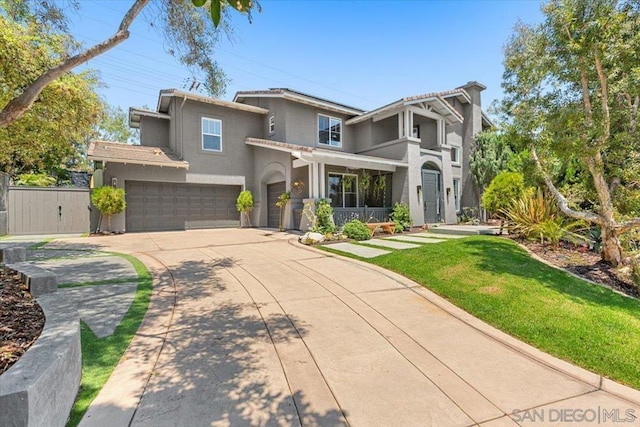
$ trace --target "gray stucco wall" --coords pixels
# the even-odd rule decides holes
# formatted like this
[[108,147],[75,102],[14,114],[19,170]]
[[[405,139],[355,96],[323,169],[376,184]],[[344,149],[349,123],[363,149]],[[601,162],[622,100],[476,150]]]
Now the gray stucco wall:
[[469,162],[470,154],[475,144],[475,135],[482,130],[481,90],[478,86],[473,85],[464,87],[471,98],[472,103],[465,106],[464,110],[464,114],[462,150],[462,184],[461,206],[478,207],[478,195],[473,183],[469,168]]
[[[371,127],[371,138],[369,144],[377,144],[398,139],[399,134],[398,125],[398,117],[395,115],[376,122],[369,120],[365,122]],[[364,142],[363,146],[366,147],[366,141],[362,141]]]
[[170,121],[165,119],[161,119],[150,117],[141,117],[140,130],[140,144],[144,146],[148,146],[168,148],[170,143]]
[[421,142],[420,146],[424,149],[433,149],[437,148],[438,144],[437,137],[437,122],[432,119],[415,114],[413,115],[414,125],[419,125],[420,136]]

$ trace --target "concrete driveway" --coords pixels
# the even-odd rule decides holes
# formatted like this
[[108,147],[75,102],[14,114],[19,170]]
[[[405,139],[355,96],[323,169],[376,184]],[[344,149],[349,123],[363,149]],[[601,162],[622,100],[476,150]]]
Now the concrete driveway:
[[224,426],[263,425],[442,426],[585,425],[567,422],[566,412],[578,410],[600,412],[640,415],[639,394],[546,355],[483,324],[415,283],[379,268],[307,249],[290,240],[295,236],[252,229],[237,229],[141,234],[54,241],[57,246],[89,246],[134,254],[148,266],[156,278],[150,310],[121,363],[85,416],[82,426]]

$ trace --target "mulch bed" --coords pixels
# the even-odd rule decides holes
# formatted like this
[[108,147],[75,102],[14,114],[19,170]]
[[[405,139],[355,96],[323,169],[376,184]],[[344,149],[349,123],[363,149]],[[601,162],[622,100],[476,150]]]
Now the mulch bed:
[[19,280],[19,276],[10,270],[0,268],[0,376],[16,362],[36,340],[39,336],[44,326],[45,320],[44,314],[38,303],[33,299],[26,286]]
[[638,287],[632,281],[628,273],[623,269],[615,268],[601,260],[600,254],[587,250],[581,247],[568,244],[562,244],[556,247],[520,240],[516,240],[544,260],[556,266],[560,267],[580,276],[636,298],[640,298],[640,292]]

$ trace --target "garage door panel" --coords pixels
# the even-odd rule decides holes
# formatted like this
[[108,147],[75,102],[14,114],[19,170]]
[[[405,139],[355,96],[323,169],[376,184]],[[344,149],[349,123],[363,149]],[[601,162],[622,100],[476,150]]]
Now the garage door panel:
[[236,198],[240,191],[240,186],[206,185],[195,184],[129,181],[125,182],[127,204],[126,215],[127,231],[159,231],[222,227],[239,227],[239,216],[235,207]]

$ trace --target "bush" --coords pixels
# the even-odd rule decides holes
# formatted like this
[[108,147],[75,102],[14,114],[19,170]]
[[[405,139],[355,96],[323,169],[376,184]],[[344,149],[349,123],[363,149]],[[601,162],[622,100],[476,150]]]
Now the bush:
[[412,221],[410,213],[409,206],[405,203],[400,203],[396,202],[394,206],[393,211],[390,216],[392,221],[396,223],[396,232],[401,232],[408,228],[412,225]]
[[247,190],[244,190],[240,192],[236,202],[237,209],[245,220],[247,226],[251,227],[250,219],[249,214],[254,208],[254,204],[253,197],[251,191]]
[[102,215],[107,217],[109,230],[111,228],[111,217],[116,214],[123,212],[126,207],[125,194],[124,189],[107,186],[94,188],[91,195],[91,201],[96,207]]
[[19,186],[48,187],[52,186],[56,184],[56,179],[46,174],[38,173],[28,173],[26,174],[22,174],[18,176],[18,180],[16,181],[16,185]]
[[503,214],[505,210],[509,209],[510,205],[515,201],[519,199],[523,196],[525,188],[524,183],[524,178],[522,174],[515,172],[502,172],[493,179],[482,196],[482,206],[489,211],[499,216]]
[[349,238],[359,241],[366,240],[370,240],[371,233],[369,229],[365,223],[357,219],[353,219],[345,224],[343,228],[343,234]]
[[637,259],[639,258],[632,258],[630,267],[631,279],[638,289],[640,289],[640,260]]
[[566,236],[570,236],[572,230],[583,224],[581,221],[574,221],[570,222],[559,210],[553,199],[545,196],[542,190],[538,189],[537,194],[525,194],[511,204],[509,208],[502,211],[502,215],[508,219],[509,223],[509,231],[517,236],[530,240],[538,240],[544,244],[545,242],[557,245],[561,239]]
[[325,200],[320,200],[316,205],[316,209],[315,218],[311,231],[317,232],[325,235],[336,231],[336,227],[333,220],[333,209],[329,203]]

